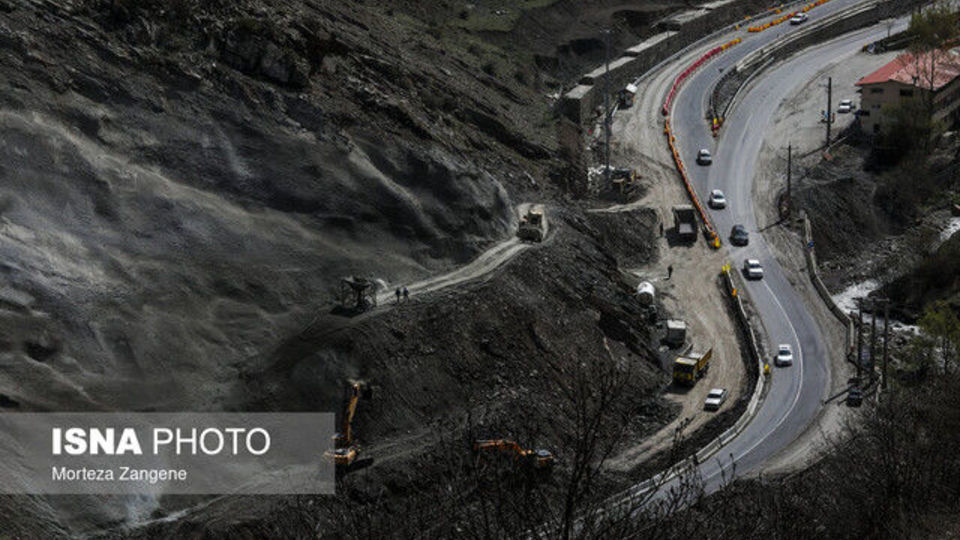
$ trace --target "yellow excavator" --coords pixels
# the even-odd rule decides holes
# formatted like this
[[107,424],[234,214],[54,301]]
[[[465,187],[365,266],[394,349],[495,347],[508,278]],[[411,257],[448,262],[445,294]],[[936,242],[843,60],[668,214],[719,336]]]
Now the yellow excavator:
[[356,412],[360,398],[368,399],[372,398],[372,389],[365,381],[351,381],[346,407],[342,416],[343,429],[333,436],[334,449],[325,453],[326,458],[332,460],[338,468],[348,468],[354,464],[359,454],[359,448],[354,444],[352,426],[352,422]]
[[522,447],[517,443],[513,441],[504,439],[495,439],[491,440],[477,440],[474,444],[474,452],[480,452],[486,450],[495,450],[513,453],[515,459],[523,465],[531,467],[536,470],[541,470],[548,471],[552,469],[555,459],[553,455],[550,451],[543,449],[526,449]]

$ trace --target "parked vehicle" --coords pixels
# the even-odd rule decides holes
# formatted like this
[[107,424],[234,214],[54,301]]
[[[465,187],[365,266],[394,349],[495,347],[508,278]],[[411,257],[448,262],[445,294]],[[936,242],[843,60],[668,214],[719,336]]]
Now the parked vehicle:
[[705,352],[699,353],[690,353],[684,356],[677,357],[674,362],[673,369],[673,382],[680,385],[691,386],[695,385],[698,380],[706,374],[709,368],[709,363],[712,356],[712,348]]
[[721,190],[716,189],[711,191],[709,198],[708,203],[711,208],[718,209],[722,209],[726,207],[726,201],[725,196]]
[[700,165],[710,165],[712,162],[712,157],[711,152],[707,149],[701,149],[698,153],[696,161]]
[[779,344],[777,354],[774,360],[774,364],[778,367],[792,366],[793,362],[793,358],[791,346],[788,344]]
[[852,387],[849,391],[847,396],[846,401],[847,406],[852,407],[858,407],[862,405],[863,396],[862,389],[858,387]]
[[709,392],[705,401],[704,408],[706,410],[710,410],[714,411],[719,409],[726,400],[728,393],[726,389],[720,388],[713,388]]
[[797,13],[792,17],[791,17],[789,21],[791,25],[798,25],[803,23],[808,20],[808,14],[800,12],[802,13]]
[[854,109],[853,101],[849,99],[845,99],[840,102],[837,111],[839,113],[851,113]]
[[696,211],[692,205],[678,205],[673,207],[673,211],[675,220],[675,226],[678,239],[685,242],[695,242],[697,237],[696,226]]
[[633,106],[638,89],[636,85],[631,83],[626,85],[626,87],[619,92],[618,98],[620,107],[624,109],[629,108]]
[[682,320],[674,320],[672,319],[665,322],[666,332],[663,342],[669,346],[676,348],[682,346],[686,340],[686,323]]
[[747,279],[763,279],[763,269],[759,261],[755,259],[748,259],[744,261],[743,271]]
[[746,229],[743,225],[737,224],[739,225],[734,225],[731,231],[730,238],[732,244],[738,246],[744,246],[748,245],[749,241],[749,237],[748,233]]

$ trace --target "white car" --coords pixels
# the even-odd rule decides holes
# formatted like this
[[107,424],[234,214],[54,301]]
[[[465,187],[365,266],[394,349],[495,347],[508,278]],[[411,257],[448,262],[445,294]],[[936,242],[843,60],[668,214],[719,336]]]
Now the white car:
[[796,14],[790,18],[790,25],[799,25],[808,20],[807,14],[802,12]]
[[854,108],[853,101],[849,99],[841,100],[837,112],[840,113],[848,113],[852,112]]
[[779,344],[777,354],[774,360],[774,364],[779,367],[790,366],[793,364],[793,358],[791,346],[788,344]]
[[708,202],[709,206],[716,209],[722,209],[726,207],[726,200],[724,195],[722,191],[716,189],[711,191]]
[[710,165],[712,162],[712,157],[711,152],[707,149],[701,149],[698,153],[696,162],[701,165]]
[[763,269],[759,261],[755,259],[749,259],[744,261],[743,269],[744,273],[748,279],[763,279]]
[[725,401],[727,397],[727,390],[720,388],[712,388],[708,394],[704,406],[705,410],[718,410]]

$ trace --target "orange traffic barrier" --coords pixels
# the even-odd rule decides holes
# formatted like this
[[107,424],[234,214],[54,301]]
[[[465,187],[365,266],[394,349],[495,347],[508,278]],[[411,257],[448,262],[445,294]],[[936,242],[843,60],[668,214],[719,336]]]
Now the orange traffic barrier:
[[696,193],[687,175],[686,170],[675,144],[675,136],[672,135],[669,125],[669,118],[665,118],[665,130],[667,137],[669,146],[674,158],[675,165],[680,175],[691,201],[701,217],[704,227],[711,238],[710,243],[711,247],[715,248],[719,248],[721,244],[719,237]]
[[[830,0],[816,0],[816,1],[803,7],[799,10],[787,14],[774,20],[759,26],[748,27],[748,32],[754,33],[763,31],[786,21],[801,11],[805,13],[808,12],[816,7],[826,3]],[[781,13],[781,10],[777,9],[773,13]]]

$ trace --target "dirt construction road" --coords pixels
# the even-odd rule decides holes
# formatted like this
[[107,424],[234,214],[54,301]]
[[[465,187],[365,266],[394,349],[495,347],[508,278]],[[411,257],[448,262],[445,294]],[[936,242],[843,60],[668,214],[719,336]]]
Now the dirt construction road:
[[[461,283],[478,279],[490,273],[510,260],[524,250],[536,245],[513,236],[496,244],[466,265],[444,274],[425,279],[405,286],[411,295],[423,294],[435,291]],[[377,305],[383,305],[395,298],[395,288],[387,286],[377,294]],[[518,218],[524,215],[530,207],[532,203],[522,203],[517,206]],[[549,216],[544,214],[544,237],[545,241],[549,239]],[[402,283],[396,286],[404,286]]]
[[[702,410],[706,394],[714,387],[726,388],[731,394],[721,411],[731,408],[743,392],[747,380],[735,324],[728,311],[727,302],[718,284],[718,275],[727,258],[723,252],[710,249],[702,235],[692,247],[672,242],[672,206],[688,203],[689,199],[678,177],[662,131],[662,99],[673,82],[674,70],[659,70],[648,75],[641,83],[635,107],[618,112],[612,126],[611,160],[615,164],[637,168],[647,189],[645,197],[633,203],[598,209],[609,212],[628,212],[635,208],[650,207],[658,211],[666,233],[659,241],[659,261],[655,265],[629,270],[640,278],[654,284],[667,310],[687,322],[689,340],[698,351],[713,347],[713,358],[708,375],[690,390],[672,389],[666,397],[681,407],[676,418],[647,439],[611,459],[608,465],[614,470],[627,470],[638,465],[656,453],[671,446],[677,428],[685,424],[684,433],[689,434],[702,427],[717,414]],[[710,44],[694,48],[677,59],[675,65],[686,65],[714,45]],[[673,266],[673,279],[667,279],[667,268]]]

